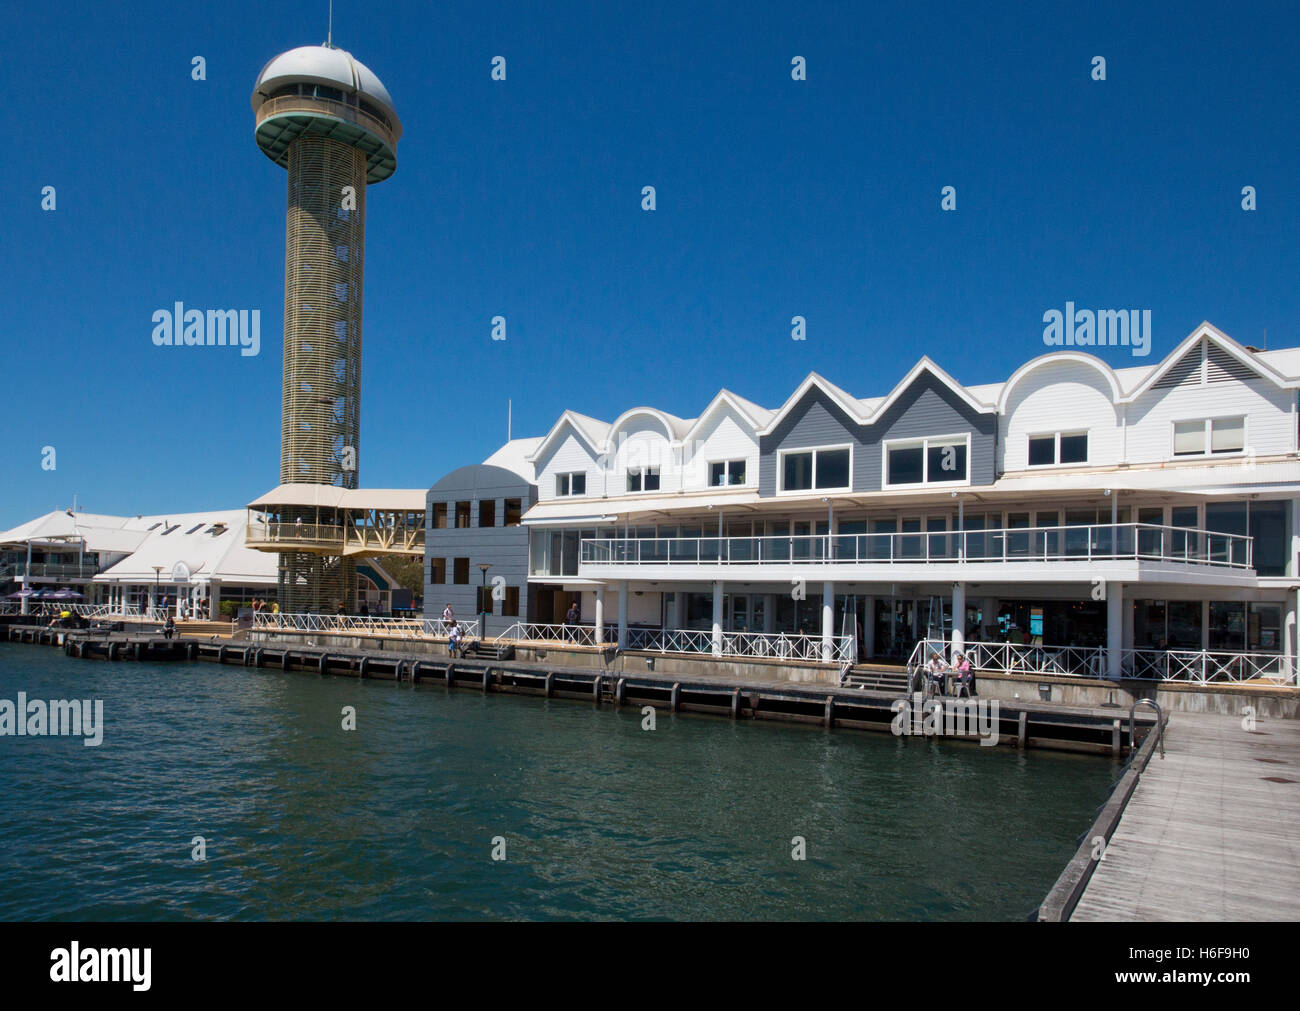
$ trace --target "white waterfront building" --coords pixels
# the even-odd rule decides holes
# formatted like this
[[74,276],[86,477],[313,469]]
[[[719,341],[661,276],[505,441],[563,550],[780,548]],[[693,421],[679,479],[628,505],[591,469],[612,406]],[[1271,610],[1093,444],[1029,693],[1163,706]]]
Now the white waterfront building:
[[[529,530],[526,584],[511,620],[560,623],[574,601],[596,639],[638,647],[684,629],[704,637],[720,655],[728,636],[747,633],[820,635],[828,651],[848,639],[856,657],[904,658],[925,635],[943,635],[956,650],[979,640],[1089,648],[1094,673],[1116,676],[1167,651],[1222,656],[1224,678],[1244,681],[1252,671],[1294,678],[1300,569],[1299,348],[1264,350],[1246,347],[1205,322],[1160,361],[1118,369],[1076,348],[1044,354],[1024,364],[1003,383],[966,386],[924,357],[890,391],[862,399],[813,373],[777,408],[764,408],[724,389],[692,420],[637,406],[608,423],[566,411],[543,438],[513,440],[485,463],[517,475],[532,489],[518,522]],[[441,502],[434,485],[427,515],[426,600],[440,600],[465,558],[455,558],[460,527],[497,524],[511,503],[481,506],[469,475]]]

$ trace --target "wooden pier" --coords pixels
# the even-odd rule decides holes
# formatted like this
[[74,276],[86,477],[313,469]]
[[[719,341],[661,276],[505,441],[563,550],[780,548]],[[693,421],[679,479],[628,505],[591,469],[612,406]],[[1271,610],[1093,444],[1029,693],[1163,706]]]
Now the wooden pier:
[[1300,889],[1295,886],[1300,867],[1300,722],[1293,720],[1259,721],[1251,731],[1238,716],[1180,712],[1167,730],[1166,758],[1153,757],[1147,764],[1090,879],[1070,917],[1071,921],[1291,921],[1300,919]]
[[[701,672],[699,676],[624,670],[619,652],[611,648],[603,655],[604,667],[577,667],[537,660],[443,657],[391,648],[349,649],[287,642],[182,638],[167,639],[155,633],[50,629],[12,623],[3,626],[0,640],[42,643],[61,647],[70,657],[115,661],[206,661],[224,665],[393,681],[399,685],[440,684],[447,688],[584,700],[600,705],[650,707],[684,713],[704,713],[735,719],[775,720],[846,729],[897,733],[899,693],[811,683],[755,682]],[[1119,709],[1078,707],[1052,703],[999,701],[983,711],[986,738],[996,734],[996,743],[1021,748],[1048,748],[1122,757],[1130,746],[1127,723]],[[924,732],[921,719],[908,722],[903,736],[935,736],[977,744],[981,736],[971,731],[980,713],[954,701],[958,719],[935,734]],[[1138,736],[1151,725],[1148,717],[1138,725]]]

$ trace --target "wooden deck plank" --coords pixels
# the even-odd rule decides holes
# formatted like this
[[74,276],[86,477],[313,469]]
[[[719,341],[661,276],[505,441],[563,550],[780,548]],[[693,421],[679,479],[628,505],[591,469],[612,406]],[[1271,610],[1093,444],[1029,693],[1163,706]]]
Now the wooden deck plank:
[[[1260,719],[1253,733],[1243,728],[1240,717],[1177,711],[1167,730],[1167,758],[1154,757],[1145,770],[1105,852],[1070,919],[1079,921],[1118,920],[1300,920],[1300,721]],[[1269,782],[1266,777],[1279,777],[1297,782]]]

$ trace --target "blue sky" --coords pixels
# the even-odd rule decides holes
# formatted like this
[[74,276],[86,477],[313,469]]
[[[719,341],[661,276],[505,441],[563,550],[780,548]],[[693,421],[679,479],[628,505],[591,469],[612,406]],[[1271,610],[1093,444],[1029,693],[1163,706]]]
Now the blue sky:
[[[646,3],[336,2],[333,40],[372,68],[391,91],[405,126],[396,175],[368,193],[360,481],[370,487],[426,487],[451,468],[483,459],[506,438],[506,398],[513,397],[515,435],[543,435],[566,407],[609,420],[639,403],[694,417],[721,386],[775,407],[814,369],[861,397],[883,394],[925,353],[966,383],[995,382],[1044,349],[1042,313],[1071,299],[1081,306],[1152,310],[1155,361],[1204,318],[1248,344],[1300,345],[1297,11],[1293,5],[992,4]],[[0,529],[73,501],[90,511],[128,514],[239,507],[278,482],[285,174],[256,149],[249,98],[258,69],[279,51],[325,40],[327,3],[49,3],[8,8],[3,57],[6,213],[0,250],[7,427]],[[151,313],[180,299],[189,307],[262,309],[262,354],[153,346]],[[807,317],[807,341],[790,340],[791,316]],[[507,317],[508,340],[490,341],[492,316]],[[507,57],[507,81],[490,80],[492,56]],[[790,80],[793,56],[807,58],[807,81]],[[207,81],[190,80],[192,56],[206,58]],[[957,210],[940,210],[942,186],[956,187]],[[1258,211],[1241,210],[1244,185],[1257,188]],[[656,186],[657,210],[640,210],[644,185]],[[1112,365],[1136,364],[1125,349],[1105,349]],[[1090,79],[1093,56],[1106,57],[1106,81]],[[56,186],[57,210],[40,209],[45,185]],[[56,470],[41,469],[45,445],[57,449]]]

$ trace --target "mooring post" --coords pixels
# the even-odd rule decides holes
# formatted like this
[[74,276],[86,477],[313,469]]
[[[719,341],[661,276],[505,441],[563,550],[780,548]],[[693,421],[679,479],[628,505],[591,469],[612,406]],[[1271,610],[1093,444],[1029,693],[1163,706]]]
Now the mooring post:
[[827,696],[824,709],[824,726],[828,729],[833,728],[834,712],[834,696]]
[[619,678],[616,683],[615,701],[617,706],[622,706],[624,702],[625,694],[626,678]]
[[1112,742],[1111,749],[1112,755],[1117,756],[1121,753],[1121,722],[1117,717],[1112,724]]
[[446,680],[446,684],[449,689],[454,687],[454,664],[448,663],[445,674]]
[[739,688],[733,690],[731,700],[731,718],[734,720],[739,719],[741,694]]
[[328,653],[322,652],[318,658],[318,673],[323,676],[327,673],[328,667]]
[[491,678],[491,668],[484,668],[482,679],[482,691],[486,694],[489,690]]
[[1021,710],[1018,720],[1018,732],[1017,747],[1023,750],[1027,745],[1027,712]]
[[413,687],[418,682],[420,662],[418,661],[412,660],[410,666],[410,682]]
[[671,690],[670,699],[670,712],[675,713],[678,711],[680,690],[680,683],[674,683]]
[[359,679],[366,679],[369,662],[369,657],[363,656],[360,661],[359,666]]
[[599,705],[601,700],[600,694],[603,676],[598,673],[593,680],[592,687],[593,700]]
[[545,678],[544,697],[550,699],[553,694],[553,684],[554,676],[553,672],[548,672]]

